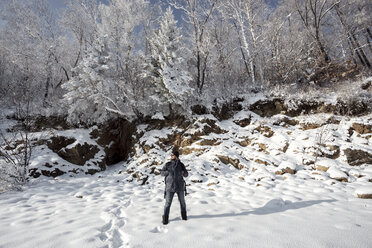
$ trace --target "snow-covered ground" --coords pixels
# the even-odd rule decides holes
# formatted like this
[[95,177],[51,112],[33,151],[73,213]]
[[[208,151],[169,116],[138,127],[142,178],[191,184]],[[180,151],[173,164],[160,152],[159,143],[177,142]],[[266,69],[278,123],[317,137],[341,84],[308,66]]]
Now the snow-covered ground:
[[[219,121],[212,116],[197,116],[185,130],[178,126],[167,126],[158,130],[145,125],[138,126],[138,141],[129,160],[110,167],[105,171],[92,176],[66,174],[55,179],[42,177],[33,180],[21,191],[0,193],[0,248],[27,247],[223,247],[346,247],[364,248],[372,247],[372,200],[358,198],[356,194],[372,194],[372,164],[348,165],[345,149],[359,150],[372,154],[370,133],[361,134],[350,129],[354,123],[371,124],[371,116],[356,118],[345,118],[328,115],[309,115],[291,119],[295,124],[286,124],[284,117],[279,115],[271,118],[262,118],[249,111],[241,111],[229,120]],[[186,180],[188,193],[186,200],[189,220],[181,221],[179,205],[176,195],[173,201],[168,225],[160,224],[164,205],[163,192],[164,186],[163,179],[158,173],[170,155],[172,146],[168,144],[175,132],[180,134],[181,159],[191,174]],[[33,160],[33,167],[37,158],[43,153],[55,156],[45,146]],[[89,131],[85,131],[81,142],[89,141]],[[60,131],[69,137],[75,131]],[[317,151],[323,155],[314,156]]]
[[179,205],[175,196],[170,215],[170,223],[164,227],[160,222],[163,208],[163,184],[159,183],[141,186],[125,182],[129,175],[119,174],[120,164],[105,172],[91,176],[72,177],[64,176],[53,179],[41,179],[31,184],[22,192],[9,192],[0,195],[0,248],[57,247],[281,247],[372,247],[372,204],[371,200],[358,199],[354,195],[354,188],[342,183],[331,185],[315,180],[306,180],[290,177],[266,183],[258,187],[256,182],[241,180],[236,180],[236,172],[218,179],[219,183],[214,185],[196,184],[188,187],[190,194],[186,197],[189,220],[183,221],[180,217]]

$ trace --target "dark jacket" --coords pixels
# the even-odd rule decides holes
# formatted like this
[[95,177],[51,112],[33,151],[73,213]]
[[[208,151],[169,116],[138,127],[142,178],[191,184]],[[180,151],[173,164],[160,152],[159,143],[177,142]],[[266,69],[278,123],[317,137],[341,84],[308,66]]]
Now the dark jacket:
[[185,189],[185,183],[183,177],[187,177],[188,173],[186,169],[184,164],[178,159],[176,160],[170,160],[172,161],[166,163],[162,169],[161,171],[161,175],[166,177],[165,178],[165,185],[166,183],[165,189],[166,191],[175,192],[184,191]]

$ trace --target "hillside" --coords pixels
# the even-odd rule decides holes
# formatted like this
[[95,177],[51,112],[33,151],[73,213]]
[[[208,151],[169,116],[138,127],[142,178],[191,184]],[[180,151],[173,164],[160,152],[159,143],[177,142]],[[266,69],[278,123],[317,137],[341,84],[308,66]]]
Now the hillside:
[[[372,209],[368,199],[372,193],[372,115],[364,112],[358,116],[343,116],[334,114],[336,104],[320,103],[304,112],[289,108],[279,100],[258,99],[240,102],[240,106],[208,114],[195,114],[189,118],[166,118],[159,114],[141,124],[115,123],[108,126],[62,130],[41,128],[32,134],[40,140],[34,150],[30,168],[33,178],[22,192],[10,192],[0,195],[2,228],[0,238],[0,247],[28,247],[32,244],[42,247],[73,247],[77,245],[93,247],[162,247],[170,243],[177,247],[368,247],[372,245],[368,237],[372,229]],[[180,149],[181,157],[191,175],[186,179],[188,195],[186,199],[189,217],[187,222],[180,221],[178,201],[174,198],[168,227],[161,224],[164,182],[159,173],[174,147]],[[125,157],[125,162],[109,165]],[[18,235],[24,230],[30,230],[23,235]]]

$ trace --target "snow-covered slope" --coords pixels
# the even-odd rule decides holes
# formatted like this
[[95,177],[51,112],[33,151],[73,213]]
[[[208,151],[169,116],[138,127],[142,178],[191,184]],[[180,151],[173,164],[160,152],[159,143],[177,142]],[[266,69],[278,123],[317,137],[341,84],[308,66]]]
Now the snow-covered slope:
[[[52,179],[42,177],[35,179],[21,192],[9,192],[0,195],[0,247],[225,247],[372,247],[372,242],[369,237],[372,230],[372,205],[370,199],[361,199],[357,196],[372,194],[372,150],[371,115],[357,118],[340,117],[326,114],[300,116],[295,118],[279,115],[269,118],[263,118],[249,111],[244,110],[235,114],[231,119],[219,121],[212,115],[200,115],[187,122],[164,125],[139,125],[134,137],[137,141],[128,161],[110,167],[107,171],[90,176],[76,175],[72,178],[66,175]],[[169,225],[163,227],[161,220],[164,202],[163,196],[164,182],[159,172],[175,146],[179,148],[182,160],[191,174],[186,178],[188,195],[186,199],[189,218],[186,222],[181,220],[177,196],[173,201]]]

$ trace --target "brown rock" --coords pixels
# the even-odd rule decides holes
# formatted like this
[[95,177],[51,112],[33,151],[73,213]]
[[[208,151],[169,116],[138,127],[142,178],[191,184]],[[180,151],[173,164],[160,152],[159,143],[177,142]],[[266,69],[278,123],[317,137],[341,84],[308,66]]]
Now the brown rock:
[[286,127],[290,126],[294,126],[299,124],[299,121],[286,117],[284,117],[280,119],[274,123],[272,124],[277,125],[278,125]]
[[322,150],[322,156],[327,157],[325,158],[335,159],[339,158],[340,154],[340,147],[336,145],[329,145],[325,146],[329,152],[330,153],[323,152]]
[[301,129],[304,130],[315,129],[321,127],[321,124],[313,123],[302,123],[301,125]]
[[367,134],[372,133],[372,125],[368,125],[357,123],[353,123],[352,126],[353,130],[354,130],[360,134]]
[[259,132],[264,135],[264,136],[269,138],[273,136],[274,134],[274,133],[271,129],[270,127],[261,125],[259,126],[258,127],[253,130],[255,130]]
[[238,144],[243,147],[245,147],[249,146],[252,142],[253,139],[245,138],[245,140],[236,142]]
[[358,198],[365,199],[372,199],[372,194],[357,194]]
[[210,183],[206,186],[210,186],[208,187],[219,184],[219,182],[214,182]]
[[336,176],[335,178],[333,177],[330,178],[333,179],[337,181],[344,182],[348,182],[348,179],[344,177],[337,178]]
[[286,143],[283,148],[278,149],[284,153],[286,153],[286,152],[288,149],[290,144],[288,142],[287,140]]
[[240,164],[240,163],[239,159],[233,159],[227,156],[219,155],[217,155],[217,156],[222,163],[227,164],[231,164],[236,168],[240,170],[244,168],[244,166]]
[[317,167],[318,172],[319,171],[321,171],[326,172],[329,168],[330,167],[319,165]]
[[47,143],[48,148],[52,150],[52,151],[56,153],[60,151],[62,148],[66,147],[71,144],[75,142],[77,140],[73,138],[69,138],[61,136],[53,136],[55,137],[51,137],[49,141]]
[[267,166],[271,164],[270,163],[266,161],[264,161],[260,159],[256,159],[253,161],[259,164],[263,164]]
[[188,155],[194,153],[198,153],[196,154],[197,156],[202,154],[206,149],[192,148],[183,148],[179,151],[183,154],[181,155]]
[[258,145],[260,149],[257,151],[262,152],[263,152],[267,154],[269,154],[269,151],[268,153],[266,144],[260,143],[258,143]]
[[359,166],[366,163],[367,164],[372,164],[372,154],[369,153],[365,151],[360,150],[356,150],[348,148],[344,150],[344,153],[347,158],[347,162],[352,166]]
[[207,139],[200,141],[198,144],[202,146],[216,146],[222,143],[220,142],[222,141],[220,141],[216,139],[210,140]]
[[279,114],[283,111],[286,111],[286,107],[284,105],[284,101],[280,99],[274,99],[270,100],[262,100],[258,101],[250,106],[249,110],[261,116],[262,117],[270,117],[274,115]]
[[276,171],[275,174],[278,175],[282,175],[286,173],[290,174],[294,174],[297,172],[294,170],[289,168],[285,168],[283,169],[279,170],[281,171]]
[[95,157],[95,154],[99,152],[99,150],[97,146],[91,145],[86,143],[82,144],[84,145],[78,144],[76,146],[69,149],[62,149],[56,153],[58,154],[58,155],[67,161],[74,164],[79,165],[83,165],[89,160]]
[[251,121],[251,116],[250,116],[247,118],[241,119],[243,120],[234,121],[234,123],[242,127],[246,127],[246,126],[250,125]]

